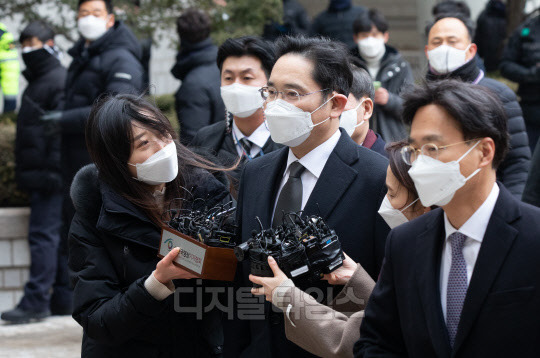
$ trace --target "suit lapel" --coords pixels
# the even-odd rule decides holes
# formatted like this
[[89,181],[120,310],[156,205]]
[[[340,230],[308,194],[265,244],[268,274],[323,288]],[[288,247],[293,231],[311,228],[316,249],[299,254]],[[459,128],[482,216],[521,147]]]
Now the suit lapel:
[[342,134],[336,146],[330,155],[312,192],[303,211],[307,214],[320,214],[323,219],[327,221],[329,216],[340,199],[359,173],[350,166],[359,159],[357,144],[352,141],[349,136]]
[[417,247],[415,260],[416,264],[416,277],[422,305],[426,322],[433,346],[437,353],[438,357],[450,357],[451,349],[442,311],[439,286],[439,281],[442,246],[444,235],[444,230],[443,211],[441,209],[432,223],[427,225],[426,230],[416,238],[416,247]]
[[284,147],[275,153],[277,157],[273,160],[267,160],[264,166],[260,168],[254,179],[257,190],[249,191],[252,193],[256,193],[256,198],[252,202],[256,206],[253,212],[261,213],[258,215],[265,229],[271,227],[272,212],[274,208],[274,204],[278,187],[281,181],[286,164],[288,153],[288,147]]
[[467,336],[473,326],[493,283],[502,267],[505,259],[510,250],[518,232],[510,223],[520,216],[519,207],[516,201],[506,189],[499,182],[500,193],[486,230],[474,269],[462,311],[459,325],[454,346],[454,354],[457,353]]

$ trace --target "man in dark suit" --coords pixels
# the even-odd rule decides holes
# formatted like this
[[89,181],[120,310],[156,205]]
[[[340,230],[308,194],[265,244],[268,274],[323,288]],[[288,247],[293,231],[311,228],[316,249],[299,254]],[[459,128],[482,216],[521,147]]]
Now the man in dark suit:
[[[357,145],[339,126],[339,118],[345,107],[353,78],[345,45],[325,39],[284,37],[277,41],[278,59],[272,71],[267,85],[262,91],[266,99],[265,114],[272,139],[287,146],[248,163],[243,171],[240,183],[237,216],[242,241],[247,241],[259,226],[255,218],[259,217],[265,229],[281,223],[283,212],[295,212],[303,210],[304,215],[320,215],[338,235],[344,251],[363,266],[373,279],[377,277],[382,263],[385,239],[389,229],[377,212],[386,192],[385,179],[388,161],[378,153]],[[313,356],[286,339],[283,322],[283,313],[269,304],[264,308],[264,300],[251,297],[251,282],[247,279],[250,272],[249,259],[239,265],[238,275],[247,297],[259,302],[249,307],[254,310],[259,306],[261,315],[249,317],[238,307],[236,326],[225,330],[225,355],[237,357],[300,357]],[[299,287],[306,292],[316,292],[322,301],[329,287],[324,280],[311,287]]]
[[360,331],[361,337],[354,349],[355,357],[540,357],[538,316],[540,304],[540,267],[538,260],[540,253],[539,209],[519,201],[496,179],[496,170],[508,149],[508,135],[504,110],[498,98],[484,87],[453,80],[441,80],[415,88],[404,97],[404,120],[411,125],[410,146],[402,151],[404,160],[413,164],[409,172],[424,206],[436,205],[440,207],[392,230],[388,236],[382,273],[368,303]]
[[250,36],[226,40],[219,48],[217,55],[217,62],[221,75],[221,96],[226,107],[225,120],[202,128],[197,133],[191,143],[191,147],[198,147],[209,152],[217,157],[222,166],[233,166],[240,160],[239,166],[232,174],[235,187],[238,187],[238,181],[243,164],[250,160],[267,154],[281,147],[272,141],[264,120],[262,105],[264,100],[258,90],[267,83],[275,58],[275,52],[272,44],[258,37]]

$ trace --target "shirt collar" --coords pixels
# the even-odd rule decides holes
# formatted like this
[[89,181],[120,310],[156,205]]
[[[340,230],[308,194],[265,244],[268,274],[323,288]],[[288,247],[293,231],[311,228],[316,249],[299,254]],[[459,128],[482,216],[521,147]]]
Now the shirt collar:
[[319,178],[326,163],[330,155],[334,149],[340,139],[341,133],[338,128],[336,131],[329,139],[312,150],[300,159],[297,159],[289,147],[287,163],[287,168],[284,174],[288,172],[289,165],[295,161],[298,161],[311,173],[318,179]]
[[482,242],[492,213],[494,209],[500,190],[496,182],[494,183],[490,193],[485,201],[465,223],[458,229],[454,228],[448,219],[446,213],[444,213],[444,221],[445,225],[446,239],[452,234],[457,231],[479,242]]
[[234,133],[233,139],[235,140],[235,144],[243,138],[247,138],[251,142],[261,148],[263,148],[267,141],[270,136],[270,133],[267,127],[265,122],[261,123],[257,128],[251,135],[246,137],[239,129],[233,119],[232,127],[233,135]]

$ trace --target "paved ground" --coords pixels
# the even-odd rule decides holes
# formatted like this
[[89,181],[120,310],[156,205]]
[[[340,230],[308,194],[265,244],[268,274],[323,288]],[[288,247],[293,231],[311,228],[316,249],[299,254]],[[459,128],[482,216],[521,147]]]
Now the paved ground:
[[82,327],[69,316],[58,316],[48,318],[43,321],[35,323],[18,325],[11,325],[0,323],[0,358],[31,358],[35,357],[58,358],[71,358],[80,357],[80,348],[82,333]]

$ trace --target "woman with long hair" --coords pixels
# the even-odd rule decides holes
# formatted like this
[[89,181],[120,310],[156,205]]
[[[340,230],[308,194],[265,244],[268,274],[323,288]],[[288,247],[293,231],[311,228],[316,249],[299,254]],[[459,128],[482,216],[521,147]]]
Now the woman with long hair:
[[[82,357],[127,357],[214,356],[221,351],[222,342],[221,313],[214,309],[206,313],[202,305],[201,280],[189,280],[196,276],[172,264],[179,251],[177,247],[160,261],[157,256],[162,226],[173,211],[189,207],[189,203],[197,200],[209,208],[230,200],[227,184],[219,181],[211,172],[221,171],[209,162],[193,153],[180,143],[168,119],[154,106],[140,97],[129,95],[118,95],[101,100],[94,107],[86,124],[86,139],[88,150],[94,164],[82,168],[74,179],[70,192],[77,212],[71,224],[69,239],[69,263],[71,279],[74,290],[74,317],[84,329]],[[171,294],[181,285],[182,293]]]

